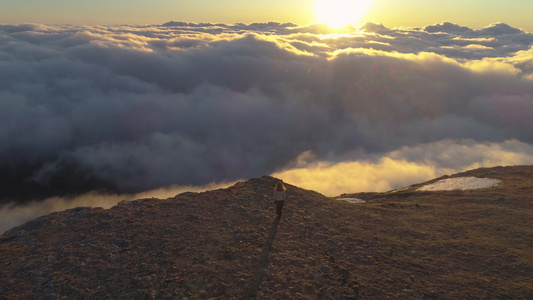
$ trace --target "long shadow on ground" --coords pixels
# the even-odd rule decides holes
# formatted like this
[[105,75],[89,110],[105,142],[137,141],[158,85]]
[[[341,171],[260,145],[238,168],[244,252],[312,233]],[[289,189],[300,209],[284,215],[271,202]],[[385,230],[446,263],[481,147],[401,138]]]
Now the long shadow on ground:
[[259,287],[261,284],[266,273],[265,270],[269,263],[268,258],[272,248],[278,229],[280,223],[280,219],[276,218],[273,223],[269,235],[263,248],[255,271],[249,283],[245,294],[243,295],[250,299],[255,298]]

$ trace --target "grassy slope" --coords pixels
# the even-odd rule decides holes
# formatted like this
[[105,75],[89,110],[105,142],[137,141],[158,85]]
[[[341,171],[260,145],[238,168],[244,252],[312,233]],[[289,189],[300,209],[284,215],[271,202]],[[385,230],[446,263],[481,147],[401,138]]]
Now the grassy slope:
[[281,222],[277,222],[270,196],[277,180],[269,177],[253,179],[226,189],[196,194],[184,194],[168,200],[143,200],[122,204],[109,210],[93,209],[80,209],[49,215],[9,232],[0,241],[0,265],[6,266],[0,271],[0,293],[12,298],[24,297],[69,296],[126,298],[191,299],[240,299],[254,297],[261,299],[388,299],[476,299],[497,298],[533,299],[533,167],[510,167],[477,170],[457,175],[497,178],[504,180],[498,187],[475,191],[429,192],[414,192],[415,186],[396,192],[352,195],[368,200],[368,204],[356,205],[330,199],[316,193],[288,185],[289,198]]
[[[386,225],[377,230],[375,235],[389,251],[378,251],[382,262],[389,261],[390,274],[410,290],[437,298],[508,298],[527,299],[533,297],[533,169],[529,167],[509,167],[503,168],[479,169],[455,175],[451,177],[468,176],[494,178],[503,180],[499,186],[487,189],[467,191],[429,192],[414,192],[418,185],[397,192],[366,195],[369,204],[361,210],[370,211],[383,218],[381,223]],[[399,284],[394,284],[398,291]]]

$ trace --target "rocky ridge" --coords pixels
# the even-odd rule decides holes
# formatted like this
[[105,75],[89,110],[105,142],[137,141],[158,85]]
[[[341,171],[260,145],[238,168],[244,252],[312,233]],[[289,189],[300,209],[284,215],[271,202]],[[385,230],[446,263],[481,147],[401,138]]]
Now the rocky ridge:
[[318,193],[286,184],[289,197],[281,220],[277,220],[271,198],[273,188],[279,180],[271,177],[254,178],[227,188],[200,193],[185,193],[169,199],[145,199],[121,203],[110,209],[78,208],[47,215],[10,230],[0,237],[0,295],[7,299],[85,299],[89,298],[130,299],[449,299],[465,298],[476,299],[496,298],[525,299],[533,297],[533,166],[477,169],[450,177],[464,175],[500,179],[502,184],[486,189],[469,191],[425,192],[414,191],[423,184],[385,193],[365,193],[351,195],[367,200],[367,204],[351,204],[326,197]]

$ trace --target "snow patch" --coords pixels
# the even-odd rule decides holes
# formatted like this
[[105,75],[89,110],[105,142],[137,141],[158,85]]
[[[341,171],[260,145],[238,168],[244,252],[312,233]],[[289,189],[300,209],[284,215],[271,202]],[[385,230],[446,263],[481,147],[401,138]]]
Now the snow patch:
[[366,201],[361,199],[355,198],[336,198],[337,200],[344,201],[355,204],[361,204],[366,203]]
[[469,177],[458,177],[456,178],[450,178],[438,181],[432,184],[426,185],[416,190],[419,191],[439,191],[462,190],[467,190],[487,188],[495,186],[499,184],[502,181],[498,179],[483,178]]

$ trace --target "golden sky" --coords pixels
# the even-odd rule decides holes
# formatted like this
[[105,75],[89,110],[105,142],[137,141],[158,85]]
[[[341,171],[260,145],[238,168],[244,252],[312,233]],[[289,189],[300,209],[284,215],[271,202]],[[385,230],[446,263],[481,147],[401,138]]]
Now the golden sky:
[[[234,0],[223,1],[207,0],[186,1],[166,0],[144,1],[146,0],[82,1],[50,0],[45,1],[31,0],[3,0],[0,4],[0,21],[5,24],[32,23],[55,24],[83,24],[87,25],[102,24],[108,25],[117,24],[159,24],[174,20],[174,21],[224,23],[231,24],[275,21],[280,22],[291,22],[302,25],[318,22],[316,8],[318,0],[258,0],[254,1]],[[381,23],[390,28],[403,26],[418,27],[445,22],[451,22],[477,29],[496,23],[501,22],[530,31],[533,30],[530,20],[530,13],[533,9],[533,1],[515,0],[504,1],[484,0],[446,0],[438,2],[413,0],[396,1],[388,0],[345,1],[341,0],[327,1],[335,4],[331,10],[340,14],[355,9],[350,6],[355,3],[356,7],[364,6],[361,2],[369,2],[368,8],[364,11],[354,12],[354,16],[361,16],[351,22],[357,27],[367,21]]]

